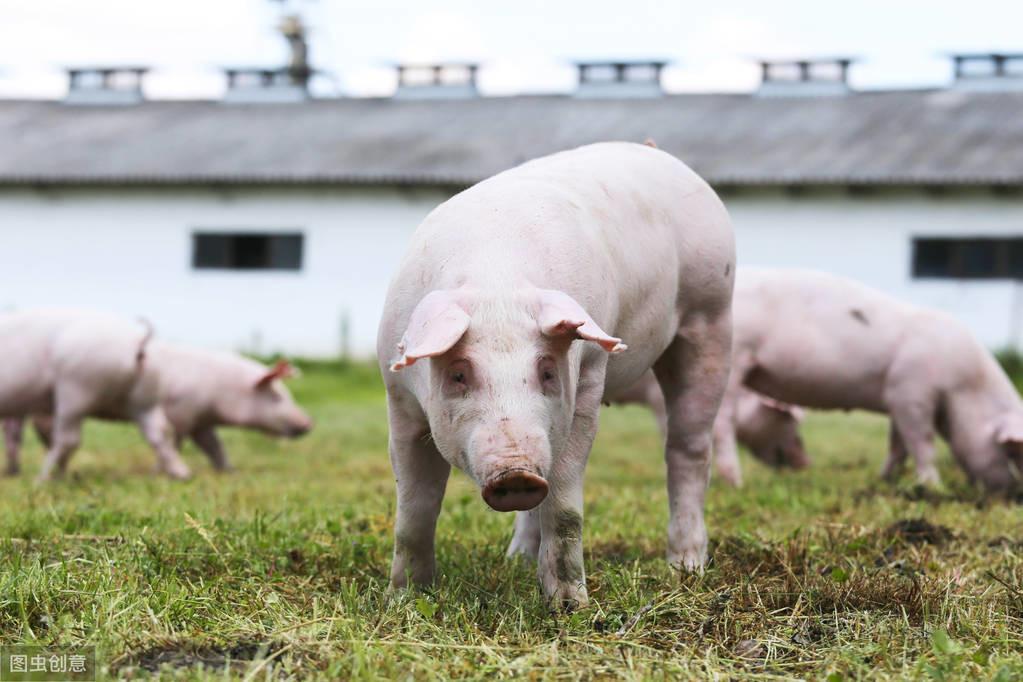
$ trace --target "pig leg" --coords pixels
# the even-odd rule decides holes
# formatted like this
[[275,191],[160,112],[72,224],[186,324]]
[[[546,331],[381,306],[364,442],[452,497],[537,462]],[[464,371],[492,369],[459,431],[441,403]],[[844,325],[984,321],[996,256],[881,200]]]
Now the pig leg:
[[33,427],[36,434],[42,444],[47,448],[52,447],[53,422],[53,418],[50,416],[37,415],[32,418]]
[[745,377],[753,368],[754,363],[752,358],[737,354],[732,360],[733,364],[728,379],[727,386],[712,427],[713,455],[717,471],[723,480],[735,487],[742,487],[742,474],[738,451],[737,432],[737,411],[739,399],[742,393]]
[[576,408],[569,438],[563,450],[556,454],[548,480],[550,488],[548,496],[538,508],[541,534],[538,556],[538,574],[549,608],[570,610],[587,605],[588,599],[585,582],[582,539],[583,505],[583,482],[585,467],[597,430],[604,380],[603,368],[599,371],[581,372],[577,390]]
[[202,427],[192,433],[192,438],[196,444],[207,456],[210,460],[215,470],[222,472],[228,472],[233,470],[222,444],[213,427]]
[[513,537],[506,553],[509,558],[519,556],[533,561],[537,561],[541,539],[541,532],[540,515],[537,509],[516,512]]
[[669,500],[668,561],[673,566],[689,570],[702,570],[706,559],[707,537],[703,514],[705,493],[709,480],[713,425],[728,381],[731,351],[731,317],[727,312],[716,318],[698,320],[693,324],[684,324],[673,342],[655,364],[654,369],[665,395],[668,417],[668,433],[665,451]]
[[138,414],[135,420],[142,434],[156,453],[160,469],[170,477],[179,480],[185,480],[191,476],[191,472],[173,445],[173,438],[170,425],[163,411],[158,406],[146,410]]
[[912,454],[915,462],[917,478],[920,484],[931,486],[940,485],[940,477],[935,465],[934,426],[934,410],[919,402],[899,406],[891,411],[894,428],[898,431],[907,451]]
[[891,421],[889,427],[889,451],[888,456],[882,470],[882,477],[887,480],[896,480],[904,467],[905,462],[907,455],[906,447],[894,422],[895,421]]
[[71,456],[80,444],[82,416],[75,413],[62,415],[59,411],[54,421],[54,429],[52,435],[52,443],[44,459],[42,468],[37,479],[40,483],[51,480],[55,475],[59,477],[65,472],[67,464]]
[[23,419],[19,418],[11,418],[4,420],[3,425],[7,465],[5,475],[10,476],[16,476],[20,470],[20,448],[22,443]]
[[732,402],[726,395],[712,428],[714,451],[714,457],[717,471],[723,480],[735,487],[742,487],[742,474],[739,460],[735,421]]
[[[396,481],[397,503],[395,521],[395,539],[391,575],[391,588],[405,588],[410,578],[414,584],[427,585],[433,582],[435,571],[435,553],[434,546],[436,526],[450,471],[450,465],[440,454],[428,432],[423,428],[404,431],[394,423],[402,417],[392,417],[389,448],[391,461]],[[393,416],[397,411],[393,404],[390,411]]]

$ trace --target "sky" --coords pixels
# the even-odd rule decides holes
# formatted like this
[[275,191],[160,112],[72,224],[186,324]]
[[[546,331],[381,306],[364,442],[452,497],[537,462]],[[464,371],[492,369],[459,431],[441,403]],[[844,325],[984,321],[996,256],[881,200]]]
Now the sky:
[[853,56],[860,60],[851,71],[852,86],[863,89],[944,85],[952,76],[947,53],[966,51],[1023,51],[1023,2],[1011,0],[863,0],[839,2],[832,0],[719,0],[700,2],[673,0],[251,0],[0,0],[0,97],[61,97],[66,88],[62,67],[90,65],[147,65],[154,69],[145,83],[150,98],[209,98],[219,96],[225,86],[219,69],[226,66],[275,66],[283,64],[288,50],[274,28],[283,12],[300,12],[310,27],[310,60],[325,73],[313,85],[318,95],[386,95],[394,88],[393,62],[481,61],[480,90],[491,95],[571,90],[575,81],[572,60],[657,58],[673,62],[662,78],[667,91],[750,91],[759,81],[755,58]]

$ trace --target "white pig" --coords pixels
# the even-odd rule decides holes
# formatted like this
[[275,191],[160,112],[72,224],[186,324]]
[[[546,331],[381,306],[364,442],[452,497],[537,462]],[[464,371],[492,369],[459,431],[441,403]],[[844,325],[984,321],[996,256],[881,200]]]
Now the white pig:
[[[734,413],[735,423],[726,428],[733,428],[738,442],[746,446],[755,457],[767,465],[777,468],[790,467],[794,469],[803,469],[810,464],[799,431],[799,425],[803,417],[803,409],[758,394],[741,385],[731,387],[739,395],[731,396],[726,392],[722,402],[734,401],[735,407]],[[641,404],[651,408],[662,434],[666,434],[667,418],[663,395],[653,372],[647,372],[641,380],[625,391],[615,395],[609,402],[613,404]],[[723,474],[724,479],[733,484],[738,483],[732,471],[726,470]]]
[[[158,376],[147,363],[147,349],[152,333],[144,324],[97,313],[65,310],[42,310],[0,314],[0,357],[5,358],[0,370],[0,417],[20,419],[38,413],[53,414],[55,418],[53,441],[47,452],[39,478],[45,480],[63,472],[70,457],[79,444],[83,418],[96,416],[134,421],[156,453],[161,469],[171,477],[182,478],[188,475],[188,470],[178,453],[170,436],[167,421],[158,399]],[[18,462],[9,460],[9,470]]]
[[[311,430],[312,421],[295,402],[282,381],[295,371],[289,363],[280,360],[272,369],[233,353],[213,351],[154,341],[147,351],[148,366],[159,376],[159,403],[173,428],[178,448],[185,438],[191,438],[210,460],[216,470],[229,471],[231,466],[215,428],[220,425],[255,429],[273,436],[298,437]],[[11,419],[5,426],[9,470],[17,471],[18,450],[21,430],[21,423]],[[37,415],[34,420],[40,439],[49,446],[52,419]]]
[[[737,280],[734,308],[735,330],[732,385],[742,383],[761,393],[784,402],[825,409],[866,409],[891,416],[889,455],[882,472],[887,478],[897,475],[908,453],[914,456],[918,480],[928,485],[940,481],[934,462],[934,434],[940,434],[970,477],[997,491],[1011,486],[1023,461],[1023,401],[994,358],[961,323],[944,313],[908,305],[852,280],[815,271],[742,269]],[[734,437],[728,429],[715,429],[716,455],[738,469]],[[718,420],[729,419],[736,406],[725,400]]]
[[509,553],[538,559],[538,574],[545,596],[553,608],[570,608],[587,602],[582,553],[583,472],[596,431],[601,399],[634,383],[653,366],[666,396],[668,420],[666,451],[669,500],[668,560],[674,565],[700,570],[705,560],[707,540],[703,517],[713,422],[728,375],[731,337],[730,304],[734,273],[734,243],[728,214],[710,187],[676,158],[645,145],[604,142],[534,160],[475,185],[436,208],[419,227],[387,295],[378,337],[378,355],[387,388],[391,459],[398,489],[391,586],[430,582],[435,574],[434,541],[436,523],[451,464],[461,468],[480,486],[485,502],[496,511],[520,511]]

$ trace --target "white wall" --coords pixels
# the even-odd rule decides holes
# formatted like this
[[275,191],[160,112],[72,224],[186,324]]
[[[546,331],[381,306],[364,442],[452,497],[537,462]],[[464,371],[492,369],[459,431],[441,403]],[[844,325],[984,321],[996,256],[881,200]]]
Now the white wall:
[[[378,318],[386,288],[414,228],[448,193],[439,190],[266,188],[239,190],[168,189],[164,190],[8,190],[0,192],[0,309],[54,304],[97,307],[151,319],[163,337],[206,346],[301,355],[335,356],[341,346],[341,315],[348,315],[353,353],[372,355]],[[1023,235],[1023,199],[999,198],[982,193],[932,196],[911,193],[852,196],[841,193],[795,196],[757,191],[724,197],[736,225],[740,264],[810,267],[848,275],[902,298],[949,311],[967,323],[988,347],[999,348],[1023,338],[1023,291],[1008,281],[966,282],[910,279],[911,236]],[[305,235],[305,257],[302,272],[192,271],[191,234],[196,227],[220,230],[301,230]],[[1021,306],[1014,319],[1012,305]]]
[[[0,309],[51,305],[96,307],[151,320],[162,337],[212,347],[315,356],[337,355],[341,344],[341,315],[348,314],[352,352],[362,355],[374,354],[376,329],[386,288],[415,226],[448,194],[437,190],[268,188],[239,190],[90,190],[0,191]],[[302,271],[196,271],[191,268],[191,232],[197,228],[246,231],[301,230],[306,236]]]
[[1014,314],[1014,306],[1023,306],[1023,288],[1008,280],[959,280],[915,279],[911,278],[912,238],[916,236],[980,237],[989,236],[1023,236],[1023,198],[997,197],[980,191],[933,196],[909,192],[852,196],[841,193],[795,196],[764,192],[724,197],[736,227],[739,264],[815,268],[849,276],[916,304],[943,309],[964,321],[985,344],[994,349],[1021,344],[1023,308]]

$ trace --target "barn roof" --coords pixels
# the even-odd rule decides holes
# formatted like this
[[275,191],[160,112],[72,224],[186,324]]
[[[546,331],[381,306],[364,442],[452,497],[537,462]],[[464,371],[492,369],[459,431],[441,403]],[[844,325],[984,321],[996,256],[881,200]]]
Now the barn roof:
[[752,95],[675,95],[652,99],[582,99],[569,96],[527,96],[449,100],[338,99],[286,104],[230,104],[212,101],[151,101],[131,106],[74,106],[48,101],[0,101],[0,184],[339,184],[466,185],[531,158],[594,141],[654,139],[659,147],[680,157],[715,185],[1023,185],[1023,92],[965,92],[952,89],[858,93],[833,97],[760,97]]

